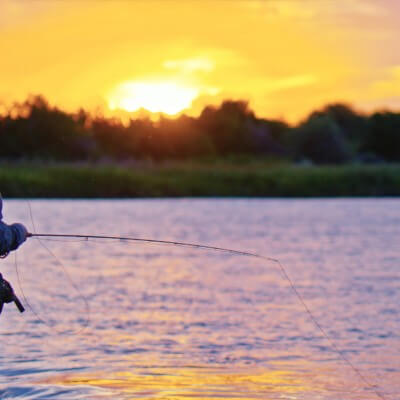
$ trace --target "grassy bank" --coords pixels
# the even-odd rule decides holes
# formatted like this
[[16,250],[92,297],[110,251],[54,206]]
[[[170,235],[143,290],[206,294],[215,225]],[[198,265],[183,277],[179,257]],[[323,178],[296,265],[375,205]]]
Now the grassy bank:
[[128,167],[79,165],[9,164],[0,165],[0,191],[7,197],[34,197],[101,198],[123,197],[232,196],[310,197],[333,196],[400,196],[400,165],[349,166],[333,167],[307,167],[253,163],[240,165],[232,164],[222,164],[209,166],[204,164],[183,164],[149,165],[141,165]]

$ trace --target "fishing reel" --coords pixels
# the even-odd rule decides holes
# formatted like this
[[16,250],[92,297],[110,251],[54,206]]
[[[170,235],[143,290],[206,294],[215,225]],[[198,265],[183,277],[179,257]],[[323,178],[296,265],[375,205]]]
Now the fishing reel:
[[21,313],[25,311],[25,310],[22,304],[15,294],[13,289],[9,282],[4,279],[1,273],[0,274],[0,314],[1,314],[3,307],[4,304],[14,302],[16,306]]

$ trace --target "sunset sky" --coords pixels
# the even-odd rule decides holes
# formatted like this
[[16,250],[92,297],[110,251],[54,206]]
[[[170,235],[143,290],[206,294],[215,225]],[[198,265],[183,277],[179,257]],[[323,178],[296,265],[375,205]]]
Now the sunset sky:
[[101,109],[108,113],[119,108],[133,112],[141,107],[154,112],[161,111],[172,115],[183,110],[188,114],[197,115],[206,104],[216,104],[227,98],[248,100],[258,116],[283,118],[295,122],[312,110],[329,102],[345,101],[362,110],[382,108],[400,109],[400,0],[120,0],[0,0],[0,102],[7,104],[15,100],[22,101],[30,94],[42,94],[53,104],[72,111],[82,107],[90,110]]

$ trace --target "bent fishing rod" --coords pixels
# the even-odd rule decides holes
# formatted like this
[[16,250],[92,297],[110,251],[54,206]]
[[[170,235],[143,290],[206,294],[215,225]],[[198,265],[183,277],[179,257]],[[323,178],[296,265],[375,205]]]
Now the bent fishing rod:
[[260,255],[255,253],[225,248],[186,242],[175,241],[161,240],[142,238],[133,237],[115,236],[93,235],[77,234],[60,234],[38,233],[28,233],[26,237],[39,238],[66,238],[83,239],[87,240],[92,239],[115,240],[124,241],[129,241],[146,243],[159,244],[173,245],[192,248],[225,252],[238,255],[255,257],[264,259],[275,262],[278,262],[278,260]]
[[206,250],[210,250],[232,254],[242,256],[252,257],[276,263],[285,279],[288,283],[315,327],[320,331],[325,339],[330,343],[331,347],[339,356],[342,360],[359,378],[363,382],[374,392],[376,396],[382,400],[386,400],[385,396],[377,390],[376,386],[367,379],[364,375],[350,360],[338,346],[334,340],[330,337],[314,315],[314,314],[308,306],[284,267],[278,259],[269,257],[255,253],[244,251],[202,244],[176,241],[162,240],[124,236],[88,235],[83,234],[43,233],[27,233],[27,238],[35,238],[39,240],[44,239],[50,240],[65,239],[80,239],[89,241],[91,239],[108,240],[112,240],[163,245],[172,245],[189,248]]

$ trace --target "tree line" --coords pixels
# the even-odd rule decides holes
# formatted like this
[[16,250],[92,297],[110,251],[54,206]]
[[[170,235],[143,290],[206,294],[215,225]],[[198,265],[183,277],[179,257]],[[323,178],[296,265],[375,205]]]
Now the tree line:
[[199,117],[181,116],[177,118],[167,118],[163,115],[157,122],[146,118],[133,118],[124,123],[119,119],[93,115],[83,110],[72,114],[50,105],[42,96],[32,96],[22,103],[15,103],[0,118],[0,158],[9,160],[30,159],[69,161],[93,161],[105,158],[114,160],[149,159],[156,161],[169,160],[181,160],[205,157],[225,157],[235,155],[266,157],[319,164],[339,164],[355,162],[366,162],[371,163],[400,161],[400,113],[385,111],[366,114],[355,111],[351,106],[339,103],[331,104],[311,113],[306,119],[294,126],[280,120],[257,118],[246,101],[225,100],[219,107],[209,106],[205,107]]

